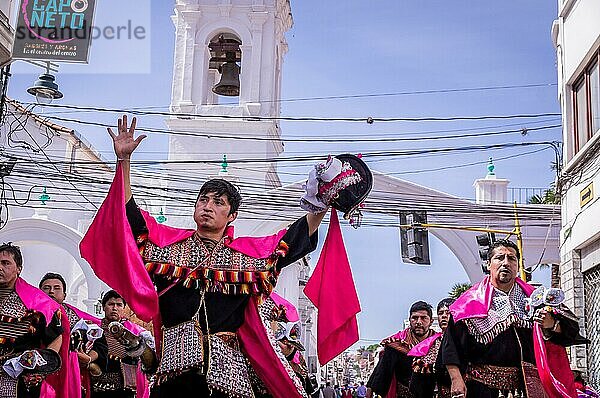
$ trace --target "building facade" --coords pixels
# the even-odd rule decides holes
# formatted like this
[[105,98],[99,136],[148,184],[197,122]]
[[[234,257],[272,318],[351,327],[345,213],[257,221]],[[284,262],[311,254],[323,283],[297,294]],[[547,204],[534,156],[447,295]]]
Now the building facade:
[[600,2],[593,0],[559,0],[558,5],[559,14],[552,27],[552,38],[557,52],[558,86],[558,99],[562,108],[563,148],[562,170],[557,181],[557,189],[562,198],[561,263],[561,287],[565,290],[568,304],[580,316],[587,336],[592,341],[589,346],[574,347],[571,351],[572,366],[587,371],[591,384],[600,387],[600,205],[597,191],[600,186],[600,25]]
[[8,63],[10,59],[12,50],[12,45],[14,38],[14,28],[12,25],[12,17],[15,4],[15,0],[2,0],[0,3],[0,67],[1,67]]
[[64,276],[67,283],[67,302],[91,313],[96,312],[99,296],[109,288],[95,276],[90,266],[79,254],[79,244],[104,196],[103,188],[95,183],[102,180],[110,181],[113,170],[80,134],[71,129],[53,123],[33,113],[15,101],[6,100],[4,111],[4,121],[0,127],[0,164],[3,202],[0,206],[0,242],[12,242],[21,247],[24,259],[23,278],[35,286],[46,272],[57,272]]
[[[283,145],[280,139],[280,127],[277,118],[280,114],[281,77],[283,61],[288,48],[284,35],[292,27],[292,16],[289,0],[178,0],[173,18],[176,30],[172,92],[171,111],[180,114],[169,118],[166,122],[171,130],[189,133],[187,135],[173,134],[170,138],[169,161],[195,160],[203,174],[209,176],[218,173],[222,156],[226,155],[229,161],[229,170],[240,178],[239,182],[246,191],[258,186],[262,188],[274,188],[281,185],[274,162],[267,162],[283,153]],[[221,96],[214,91],[215,86],[227,78],[238,81],[238,95]],[[240,159],[251,159],[257,162],[250,167],[246,165],[239,167],[234,163]],[[227,63],[232,67],[229,74],[223,72]],[[176,173],[186,169],[173,167],[171,172]],[[236,65],[224,61],[229,55]]]

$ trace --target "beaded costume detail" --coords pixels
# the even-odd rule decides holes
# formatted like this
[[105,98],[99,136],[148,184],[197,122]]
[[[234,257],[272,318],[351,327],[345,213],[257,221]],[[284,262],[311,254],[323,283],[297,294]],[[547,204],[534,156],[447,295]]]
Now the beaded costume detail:
[[269,295],[277,280],[279,272],[275,266],[278,258],[286,255],[288,248],[283,240],[270,258],[262,259],[257,259],[231,249],[224,244],[224,238],[216,244],[213,250],[209,251],[202,241],[193,236],[176,243],[161,248],[147,239],[147,235],[141,235],[138,239],[138,246],[148,272],[152,275],[160,275],[172,280],[183,280],[183,286],[195,289],[202,289],[209,292],[220,292],[226,294],[238,294]]
[[508,294],[494,288],[494,290],[488,316],[484,318],[469,318],[464,320],[470,334],[472,334],[479,343],[486,344],[490,343],[493,339],[513,325],[520,328],[526,328],[531,329],[533,325],[532,321],[528,320],[527,313],[525,310],[526,296],[521,288],[516,284]]

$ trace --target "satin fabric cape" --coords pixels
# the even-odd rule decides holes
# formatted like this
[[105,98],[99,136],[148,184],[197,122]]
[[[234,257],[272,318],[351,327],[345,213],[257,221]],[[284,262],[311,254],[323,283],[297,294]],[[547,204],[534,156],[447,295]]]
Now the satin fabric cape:
[[[68,362],[69,383],[68,388],[68,398],[81,398],[82,378],[83,376],[83,384],[87,391],[90,391],[90,385],[89,372],[82,373],[80,367],[77,354],[76,352],[69,351]],[[76,313],[78,317],[87,320],[91,320],[95,322],[95,318],[71,305],[64,303],[63,305],[71,309]],[[86,317],[83,316],[84,313]]]
[[441,338],[444,335],[440,332],[438,332],[422,341],[416,345],[408,352],[407,356],[418,357],[422,357],[428,354],[430,349],[437,339]]
[[298,312],[295,306],[284,298],[275,292],[272,292],[269,297],[274,301],[277,306],[283,306],[286,311],[286,317],[288,322],[296,322],[300,320]]
[[[534,323],[533,332],[534,349],[537,369],[545,392],[551,398],[560,398],[564,397],[577,398],[573,375],[571,371],[565,348],[544,339],[539,323]],[[476,284],[458,298],[449,308],[455,322],[469,318],[483,318],[487,316],[491,303],[494,288],[491,283],[490,277],[486,276],[483,281]],[[535,288],[517,277],[516,282],[529,298]]]
[[317,333],[317,353],[320,364],[324,365],[359,340],[358,324],[356,317],[361,309],[344,243],[336,209],[332,208],[328,232],[317,264],[311,276],[304,289],[305,294],[318,310]]
[[70,332],[69,323],[65,313],[60,305],[39,289],[29,284],[19,277],[16,281],[15,286],[15,290],[23,302],[26,308],[40,312],[44,315],[47,327],[50,323],[55,313],[57,313],[63,330],[61,347],[59,353],[62,363],[60,370],[46,377],[42,385],[40,396],[42,398],[56,398],[68,397],[68,387],[71,382],[69,378],[68,354],[70,337]]
[[[157,292],[144,266],[126,216],[122,167],[119,161],[116,170],[115,177],[108,194],[80,245],[80,251],[83,258],[87,260],[98,277],[122,295],[139,318],[147,322],[153,321],[155,325],[155,335],[160,329]],[[238,331],[240,342],[255,371],[275,398],[292,398],[301,396],[272,347],[259,315],[256,300],[249,300],[245,313],[245,321]],[[258,258],[266,258],[272,254],[286,231],[284,230],[272,236],[263,238],[241,238],[233,239],[233,229],[228,227],[226,244],[233,249]],[[194,231],[174,228],[158,224],[148,213],[142,212],[146,221],[150,240],[161,247],[178,242],[190,236]],[[158,334],[155,341],[160,342]]]

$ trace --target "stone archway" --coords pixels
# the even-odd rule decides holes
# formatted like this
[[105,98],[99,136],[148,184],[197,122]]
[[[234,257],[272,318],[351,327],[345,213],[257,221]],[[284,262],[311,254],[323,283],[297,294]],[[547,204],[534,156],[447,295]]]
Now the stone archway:
[[[87,311],[93,313],[93,304],[99,296],[102,289],[103,284],[95,275],[89,264],[79,255],[79,244],[83,236],[81,233],[63,224],[45,219],[33,218],[19,219],[9,221],[6,225],[0,232],[0,241],[11,241],[25,247],[29,244],[48,244],[62,249],[70,255],[83,272],[83,276],[88,287],[88,293],[86,298],[83,298],[83,302],[87,307]],[[35,264],[35,266],[44,266]]]

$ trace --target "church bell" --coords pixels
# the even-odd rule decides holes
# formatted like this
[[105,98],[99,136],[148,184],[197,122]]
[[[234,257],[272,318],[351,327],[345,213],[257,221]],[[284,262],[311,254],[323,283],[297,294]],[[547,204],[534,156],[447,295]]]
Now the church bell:
[[219,71],[221,74],[221,78],[219,82],[212,89],[213,92],[219,95],[226,96],[239,96],[240,90],[240,81],[239,76],[240,72],[240,68],[235,61],[228,61],[219,66]]

